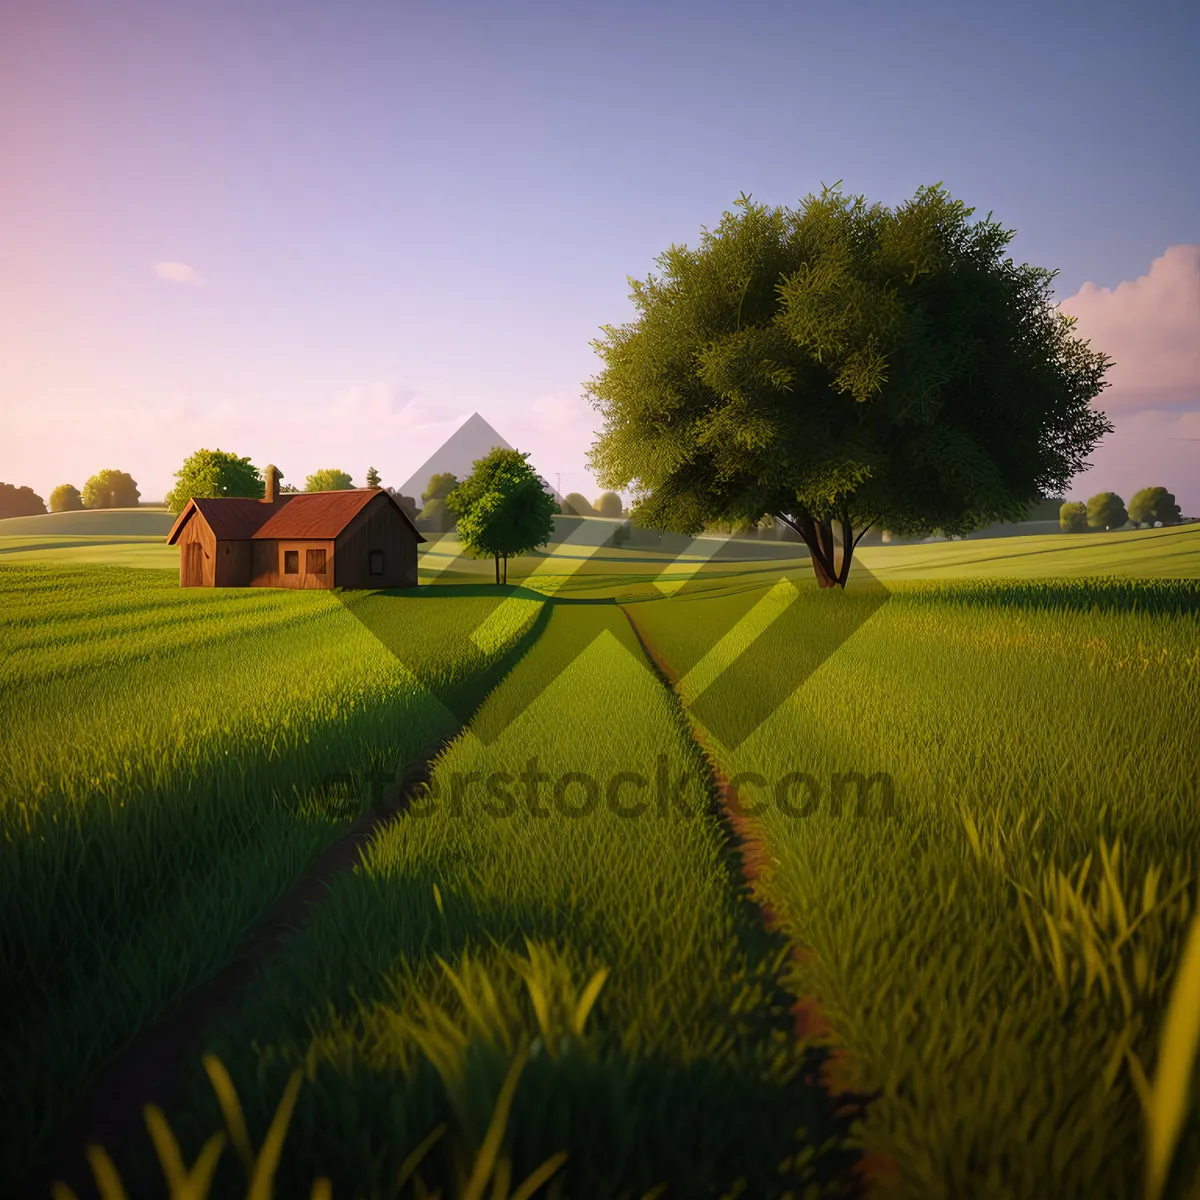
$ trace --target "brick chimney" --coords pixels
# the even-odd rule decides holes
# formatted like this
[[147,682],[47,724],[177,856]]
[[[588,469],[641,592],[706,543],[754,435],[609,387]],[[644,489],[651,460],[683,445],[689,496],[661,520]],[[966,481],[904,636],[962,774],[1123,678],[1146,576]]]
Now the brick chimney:
[[274,465],[268,465],[264,470],[265,488],[264,503],[274,503],[278,497],[278,484],[281,474]]

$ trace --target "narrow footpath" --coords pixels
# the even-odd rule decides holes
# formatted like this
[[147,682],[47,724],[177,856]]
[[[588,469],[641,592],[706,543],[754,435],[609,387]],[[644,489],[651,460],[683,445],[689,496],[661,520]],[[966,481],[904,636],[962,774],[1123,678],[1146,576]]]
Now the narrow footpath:
[[[749,815],[698,726],[688,714],[677,687],[678,679],[666,657],[655,647],[626,606],[621,607],[649,664],[674,701],[705,763],[712,788],[714,817],[721,825],[732,861],[731,876],[742,880],[742,895],[747,905],[754,910],[766,934],[784,941],[794,962],[803,963],[808,950],[785,939],[778,917],[758,885],[770,852],[758,823]],[[812,996],[788,996],[795,1038],[819,1048],[815,1057],[816,1079],[827,1095],[837,1118],[860,1121],[866,1118],[873,1095],[853,1090],[843,1079],[844,1052],[835,1043],[835,1032]],[[864,1193],[890,1182],[896,1173],[892,1163],[879,1156],[861,1155],[852,1168],[859,1189]]]

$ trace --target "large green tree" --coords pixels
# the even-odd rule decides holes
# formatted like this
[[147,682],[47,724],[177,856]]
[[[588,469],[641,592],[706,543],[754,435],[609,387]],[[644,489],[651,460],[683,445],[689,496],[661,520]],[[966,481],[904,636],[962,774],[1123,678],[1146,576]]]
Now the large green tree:
[[47,510],[43,499],[28,486],[19,486],[0,482],[0,518],[15,517],[44,514]]
[[249,458],[219,450],[200,449],[188,456],[175,475],[177,482],[164,499],[169,512],[180,513],[190,498],[244,497],[262,499],[265,493],[264,481],[260,470],[251,463]]
[[501,583],[501,566],[503,562],[503,582],[507,582],[507,559],[547,544],[553,530],[554,500],[527,462],[527,455],[513,449],[495,448],[474,463],[472,473],[445,498],[446,507],[457,516],[457,529],[465,550],[476,557],[490,556],[495,560],[496,584]]
[[339,469],[325,468],[317,471],[307,477],[305,483],[305,492],[321,492],[326,491],[349,490],[354,488],[352,477],[346,472]]
[[81,492],[72,484],[60,484],[53,489],[49,498],[49,508],[50,512],[78,511],[84,508]]
[[[1013,235],[991,220],[969,221],[972,211],[936,185],[893,210],[828,187],[795,210],[758,205],[743,195],[714,232],[704,229],[698,250],[675,245],[657,260],[663,275],[630,281],[637,318],[593,343],[606,366],[586,387],[605,424],[590,459],[602,485],[635,493],[634,514],[651,527],[695,534],[713,520],[751,521],[770,514],[794,530],[808,547],[820,585],[846,585],[855,544],[876,523],[902,535],[959,534],[996,520],[1018,521],[1038,496],[1060,494],[1110,424],[1089,404],[1102,390],[1109,359],[1072,334],[1072,321],[1053,307],[1050,270],[1015,265],[1004,253]],[[839,556],[835,522],[845,548]]]
[[103,469],[85,481],[81,496],[84,506],[89,509],[133,508],[139,504],[140,493],[136,483],[129,473],[113,469]]

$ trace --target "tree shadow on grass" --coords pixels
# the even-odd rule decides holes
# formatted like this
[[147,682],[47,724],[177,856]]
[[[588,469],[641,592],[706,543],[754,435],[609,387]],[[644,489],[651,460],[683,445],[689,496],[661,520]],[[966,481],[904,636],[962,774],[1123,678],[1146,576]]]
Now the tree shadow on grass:
[[[553,1154],[566,1150],[565,1194],[574,1197],[636,1196],[663,1182],[672,1196],[716,1196],[743,1180],[746,1196],[779,1196],[813,1178],[844,1183],[858,1155],[844,1145],[853,1115],[842,1097],[838,1109],[818,1084],[823,1051],[796,1046],[778,975],[778,940],[763,930],[730,887],[738,943],[730,974],[713,988],[711,1003],[683,1044],[650,1035],[648,1050],[630,1043],[629,989],[617,1000],[611,990],[624,973],[654,971],[647,960],[619,962],[620,948],[567,895],[510,897],[472,894],[452,883],[470,871],[470,856],[451,853],[415,867],[343,877],[309,929],[269,966],[241,1012],[210,1033],[208,1046],[228,1067],[244,1106],[253,1142],[260,1144],[290,1072],[318,1034],[318,1052],[300,1094],[280,1166],[278,1195],[305,1195],[316,1174],[329,1175],[336,1195],[397,1195],[390,1186],[407,1154],[441,1121],[449,1126],[448,1141],[478,1148],[514,1046],[475,1031],[458,1056],[460,1075],[449,1079],[406,1039],[405,1018],[413,1015],[412,995],[392,982],[398,963],[406,980],[438,978],[438,958],[460,970],[465,956],[496,964],[504,952],[521,954],[528,942],[560,948],[581,989],[599,961],[614,965],[584,1034],[552,1053],[535,1054],[523,1072],[508,1124],[514,1180],[520,1180]],[[204,1073],[194,1068],[183,1103],[169,1115],[190,1162],[222,1120]],[[145,1196],[160,1173],[145,1137],[120,1160],[122,1172]],[[537,1033],[537,1020],[523,988],[498,965],[489,976],[498,995],[520,997],[525,1032]],[[437,1147],[424,1183],[450,1187],[453,1177],[447,1146]],[[232,1158],[224,1164],[215,1194],[237,1194],[240,1172]],[[444,1009],[467,1027],[466,1006],[450,1000]]]

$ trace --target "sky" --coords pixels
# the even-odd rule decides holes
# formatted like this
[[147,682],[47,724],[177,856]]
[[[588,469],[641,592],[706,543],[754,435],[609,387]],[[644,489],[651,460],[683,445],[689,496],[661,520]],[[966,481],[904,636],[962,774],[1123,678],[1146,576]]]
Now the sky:
[[0,3],[0,480],[48,492],[107,467],[130,471],[147,501],[162,498],[186,454],[203,445],[276,464],[291,483],[329,465],[398,484],[475,410],[564,491],[599,492],[585,459],[600,419],[581,394],[601,366],[590,342],[632,316],[627,277],[644,278],[672,243],[694,245],[741,193],[791,208],[826,183],[895,206],[932,182],[1014,230],[1013,257],[1058,271],[1055,299],[1078,317],[1078,332],[1118,361],[1099,403],[1115,424],[1070,495],[1167,485],[1190,515],[1200,515],[1200,94],[1200,4],[1009,3],[861,0],[858,4],[661,2],[274,1]]

